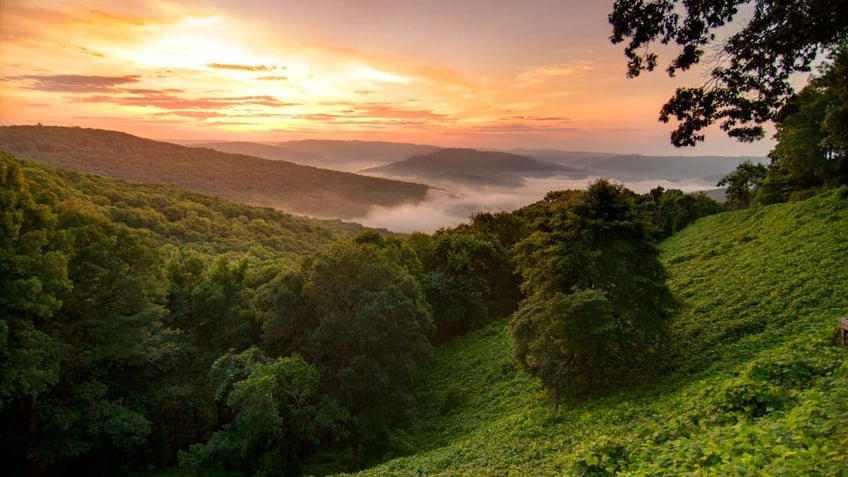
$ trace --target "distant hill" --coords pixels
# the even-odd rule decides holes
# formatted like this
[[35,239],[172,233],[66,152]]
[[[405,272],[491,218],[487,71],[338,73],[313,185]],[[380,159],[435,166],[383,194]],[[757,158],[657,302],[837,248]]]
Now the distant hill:
[[192,147],[203,147],[212,149],[223,152],[246,155],[271,160],[292,162],[297,164],[322,168],[332,168],[331,161],[317,155],[306,152],[294,150],[280,146],[251,142],[237,141],[231,142],[194,143],[189,145]]
[[762,162],[766,158],[745,156],[649,156],[645,155],[551,150],[532,150],[520,149],[521,153],[541,160],[583,169],[591,175],[601,175],[623,180],[663,179],[672,180],[698,179],[713,183],[732,171],[741,163],[747,160]]
[[483,151],[472,149],[451,148],[439,150],[428,154],[413,156],[405,160],[383,166],[367,169],[361,172],[391,177],[415,178],[418,180],[459,183],[472,185],[521,186],[527,177],[544,177],[568,175],[574,177],[582,177],[586,175],[580,170],[562,165],[543,161],[528,156],[496,151]]
[[430,188],[425,185],[395,181],[309,167],[282,161],[272,161],[244,155],[225,153],[206,148],[188,147],[145,139],[120,132],[70,127],[28,126],[0,126],[0,150],[41,161],[62,168],[133,181],[169,183],[194,191],[217,196],[253,205],[272,207],[290,212],[320,217],[355,218],[366,215],[372,206],[392,206],[421,202]]
[[439,150],[439,147],[428,145],[374,141],[314,140],[298,140],[280,143],[279,146],[292,150],[299,151],[321,157],[325,159],[321,166],[351,172],[403,160],[411,156],[426,154]]

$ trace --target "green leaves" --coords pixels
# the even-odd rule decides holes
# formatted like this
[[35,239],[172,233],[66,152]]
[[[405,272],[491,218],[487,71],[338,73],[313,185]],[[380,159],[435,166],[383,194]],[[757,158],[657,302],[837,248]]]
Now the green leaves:
[[675,303],[665,284],[666,275],[652,241],[650,227],[634,201],[635,193],[605,181],[598,181],[586,191],[569,191],[549,194],[544,201],[525,208],[535,230],[515,247],[516,264],[524,279],[522,289],[527,296],[513,317],[509,327],[515,342],[515,357],[527,370],[540,377],[545,385],[553,389],[556,410],[559,387],[565,382],[571,385],[572,392],[586,390],[617,368],[639,369],[639,362],[648,362],[657,355],[664,340]]
[[[671,142],[676,146],[693,146],[704,139],[703,130],[716,122],[731,137],[744,141],[760,139],[764,134],[763,124],[777,118],[780,110],[793,94],[790,78],[795,72],[808,72],[819,52],[843,48],[848,26],[848,3],[844,0],[823,1],[807,0],[791,3],[766,0],[716,0],[692,2],[673,0],[653,0],[647,1],[617,0],[609,16],[609,21],[613,28],[611,43],[629,42],[625,48],[628,76],[636,77],[643,71],[653,71],[660,62],[651,45],[675,43],[680,48],[666,70],[669,76],[696,66],[708,51],[721,49],[720,60],[708,69],[710,77],[705,86],[690,88],[678,88],[673,97],[661,108],[660,119],[663,123],[675,118],[680,123],[671,134]],[[742,27],[725,39],[716,34],[721,28],[738,20],[738,12],[744,5],[751,13]]]
[[286,358],[269,359],[255,347],[236,355],[228,354],[221,357],[213,364],[211,373],[219,384],[215,399],[225,402],[233,416],[231,421],[213,434],[206,443],[193,445],[189,452],[180,452],[180,465],[202,473],[212,471],[239,471],[247,475],[287,475],[297,468],[297,458],[300,446],[314,436],[313,423],[319,376],[315,368],[296,355]]

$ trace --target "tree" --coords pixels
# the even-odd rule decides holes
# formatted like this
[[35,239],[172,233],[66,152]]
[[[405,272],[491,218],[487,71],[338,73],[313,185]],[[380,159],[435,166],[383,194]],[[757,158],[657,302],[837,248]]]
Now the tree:
[[[265,291],[274,305],[269,312],[264,331],[271,334],[265,342],[271,355],[297,352],[317,367],[321,377],[319,391],[347,412],[346,433],[356,459],[361,448],[374,444],[387,426],[410,421],[414,416],[416,405],[411,393],[417,368],[431,353],[428,337],[433,329],[430,310],[419,283],[408,270],[417,260],[411,250],[407,253],[398,242],[367,233],[351,240],[335,244],[302,265],[299,278],[286,271],[276,283],[279,289]],[[280,350],[273,345],[290,346]]]
[[24,179],[19,165],[4,155],[0,160],[0,334],[0,446],[11,473],[56,470],[60,464],[68,472],[74,462],[93,471],[109,468],[115,457],[145,442],[151,426],[145,415],[151,365],[170,349],[160,320],[164,312],[161,265],[149,234],[111,222],[89,204],[75,199],[58,179],[36,171],[31,179]]
[[188,452],[180,452],[180,465],[201,473],[238,471],[245,475],[279,476],[299,475],[298,458],[301,444],[314,436],[313,423],[319,376],[317,370],[298,356],[270,359],[254,346],[236,355],[229,353],[222,356],[212,365],[211,374],[217,383],[216,401],[225,404],[230,414],[229,420],[204,443],[192,445]]
[[848,45],[832,57],[832,61],[822,65],[819,72],[802,91],[790,100],[782,109],[776,120],[778,143],[770,154],[771,164],[756,201],[763,203],[784,202],[793,192],[830,187],[848,183],[848,110]]
[[655,236],[658,240],[665,238],[681,230],[699,218],[722,211],[721,205],[715,200],[703,193],[686,193],[677,189],[668,189],[658,186],[642,196],[642,200],[647,211],[653,215],[653,222],[656,227]]
[[[659,63],[658,55],[650,49],[651,44],[658,42],[662,44],[677,43],[679,50],[666,69],[669,77],[698,65],[710,49],[716,47],[715,61],[705,84],[695,87],[678,88],[673,97],[661,108],[660,121],[667,122],[673,117],[680,123],[671,134],[671,142],[676,146],[693,146],[704,139],[703,129],[717,122],[728,135],[743,141],[751,141],[764,137],[763,124],[774,119],[794,93],[789,81],[794,72],[809,72],[820,51],[840,49],[848,37],[848,0],[709,0],[696,2],[679,0],[616,0],[608,19],[614,29],[610,40],[615,44],[629,40],[625,49],[629,77],[635,77],[644,71],[653,71]],[[725,39],[720,39],[717,30],[746,17],[741,7],[750,7],[750,17],[742,28]]]
[[675,308],[675,301],[666,285],[666,275],[652,237],[652,228],[635,201],[635,194],[621,186],[600,179],[585,191],[562,191],[548,194],[544,200],[525,209],[535,230],[515,247],[515,261],[523,279],[522,288],[527,298],[521,302],[509,325],[514,343],[514,358],[529,372],[540,377],[545,385],[552,389],[556,410],[562,384],[569,384],[573,394],[588,389],[623,370],[643,370],[655,361],[667,340],[669,324]]
[[466,332],[485,323],[489,317],[489,306],[494,300],[493,291],[506,279],[512,275],[511,261],[507,251],[491,238],[463,232],[452,232],[442,231],[431,237],[419,233],[410,238],[410,243],[421,260],[424,269],[419,278],[432,310],[438,338],[449,338]]
[[747,208],[751,203],[754,197],[759,184],[766,176],[768,169],[765,165],[748,160],[738,165],[735,170],[721,179],[716,185],[722,187],[727,186],[726,192],[727,202],[727,206],[732,209],[738,209]]
[[15,399],[24,398],[33,399],[59,381],[60,342],[39,326],[52,318],[62,305],[60,294],[71,287],[67,274],[69,243],[56,229],[57,218],[50,205],[37,203],[17,161],[10,155],[0,152],[0,412]]
[[514,356],[519,363],[542,381],[553,393],[553,411],[558,412],[561,389],[566,382],[575,388],[592,381],[594,372],[602,370],[608,365],[615,350],[610,336],[616,332],[614,313],[611,305],[604,292],[597,290],[581,290],[568,294],[557,292],[549,297],[536,295],[524,302],[511,321],[509,328],[515,343]]

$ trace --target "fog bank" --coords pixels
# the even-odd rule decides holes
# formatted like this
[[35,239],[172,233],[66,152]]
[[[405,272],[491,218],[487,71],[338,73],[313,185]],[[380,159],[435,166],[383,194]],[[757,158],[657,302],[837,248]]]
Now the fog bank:
[[[401,233],[421,232],[432,233],[442,227],[451,227],[467,221],[474,212],[486,212],[511,211],[542,199],[548,191],[571,189],[585,189],[599,177],[592,177],[576,179],[561,176],[546,178],[527,178],[523,186],[518,188],[494,187],[474,187],[442,184],[440,189],[431,189],[428,193],[426,200],[420,203],[393,207],[373,207],[368,215],[353,220],[369,227],[382,228]],[[715,188],[715,184],[701,180],[675,181],[660,179],[653,180],[623,181],[610,178],[613,182],[622,183],[636,193],[646,193],[658,185],[668,189],[678,189],[688,192]]]

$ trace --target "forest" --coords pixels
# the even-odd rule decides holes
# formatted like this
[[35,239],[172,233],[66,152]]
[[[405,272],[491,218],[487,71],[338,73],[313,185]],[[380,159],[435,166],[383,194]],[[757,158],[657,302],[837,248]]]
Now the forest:
[[[473,214],[466,223],[432,233],[394,234],[339,221],[308,219],[159,184],[134,183],[65,170],[0,151],[0,453],[8,475],[323,475],[358,471],[373,475],[473,474],[616,475],[698,474],[705,475],[842,475],[845,467],[848,360],[831,338],[833,319],[845,310],[848,181],[844,23],[825,24],[840,41],[806,87],[791,96],[783,88],[790,72],[812,68],[807,44],[792,62],[763,79],[735,67],[716,72],[716,90],[678,90],[661,114],[682,121],[671,141],[684,146],[703,140],[701,130],[716,122],[732,136],[748,139],[762,135],[761,123],[775,121],[777,144],[767,164],[744,163],[718,182],[727,188],[727,202],[658,187],[643,195],[601,178],[582,190],[559,190],[514,211]],[[613,42],[632,41],[626,50],[631,76],[656,67],[656,55],[639,53],[646,42],[676,40],[683,50],[667,69],[670,74],[699,62],[710,30],[731,21],[737,10],[710,1],[684,21],[648,22],[675,2],[660,0],[643,12],[644,2],[615,2]],[[751,21],[771,32],[767,7]],[[750,91],[764,93],[765,102],[751,103]],[[745,45],[747,29],[729,43]]]
[[[624,282],[603,284],[600,274],[571,284],[569,273],[627,264],[631,255],[653,250],[653,241],[720,207],[711,198],[658,189],[641,196],[602,180],[586,191],[555,194],[514,213],[477,214],[466,224],[430,235],[395,236],[340,222],[311,220],[195,194],[164,185],[142,185],[60,170],[5,154],[2,166],[3,189],[2,305],[4,310],[2,388],[3,451],[12,472],[49,474],[76,468],[110,473],[178,465],[204,473],[211,470],[297,475],[306,463],[324,462],[333,471],[357,468],[384,452],[385,434],[415,420],[416,402],[412,395],[417,370],[431,357],[433,345],[481,327],[519,307],[523,316],[535,316],[534,308],[545,293],[561,295],[562,306],[600,307],[613,313],[634,304],[615,290],[635,286],[636,274]],[[586,235],[583,246],[557,284],[544,285],[541,261],[554,254],[567,216],[576,214],[573,234]],[[622,239],[595,243],[608,225],[633,232]],[[634,351],[630,343],[614,343],[618,364]],[[557,375],[582,380],[585,366],[577,364]],[[648,269],[654,287],[664,288],[661,269]],[[593,288],[592,280],[607,291],[573,295],[572,288]],[[643,264],[658,266],[655,252],[648,253]],[[603,251],[603,259],[590,266],[584,260]],[[665,325],[644,331],[657,340]],[[597,363],[592,370],[611,371],[612,363]],[[605,323],[604,327],[641,327],[621,322]]]

